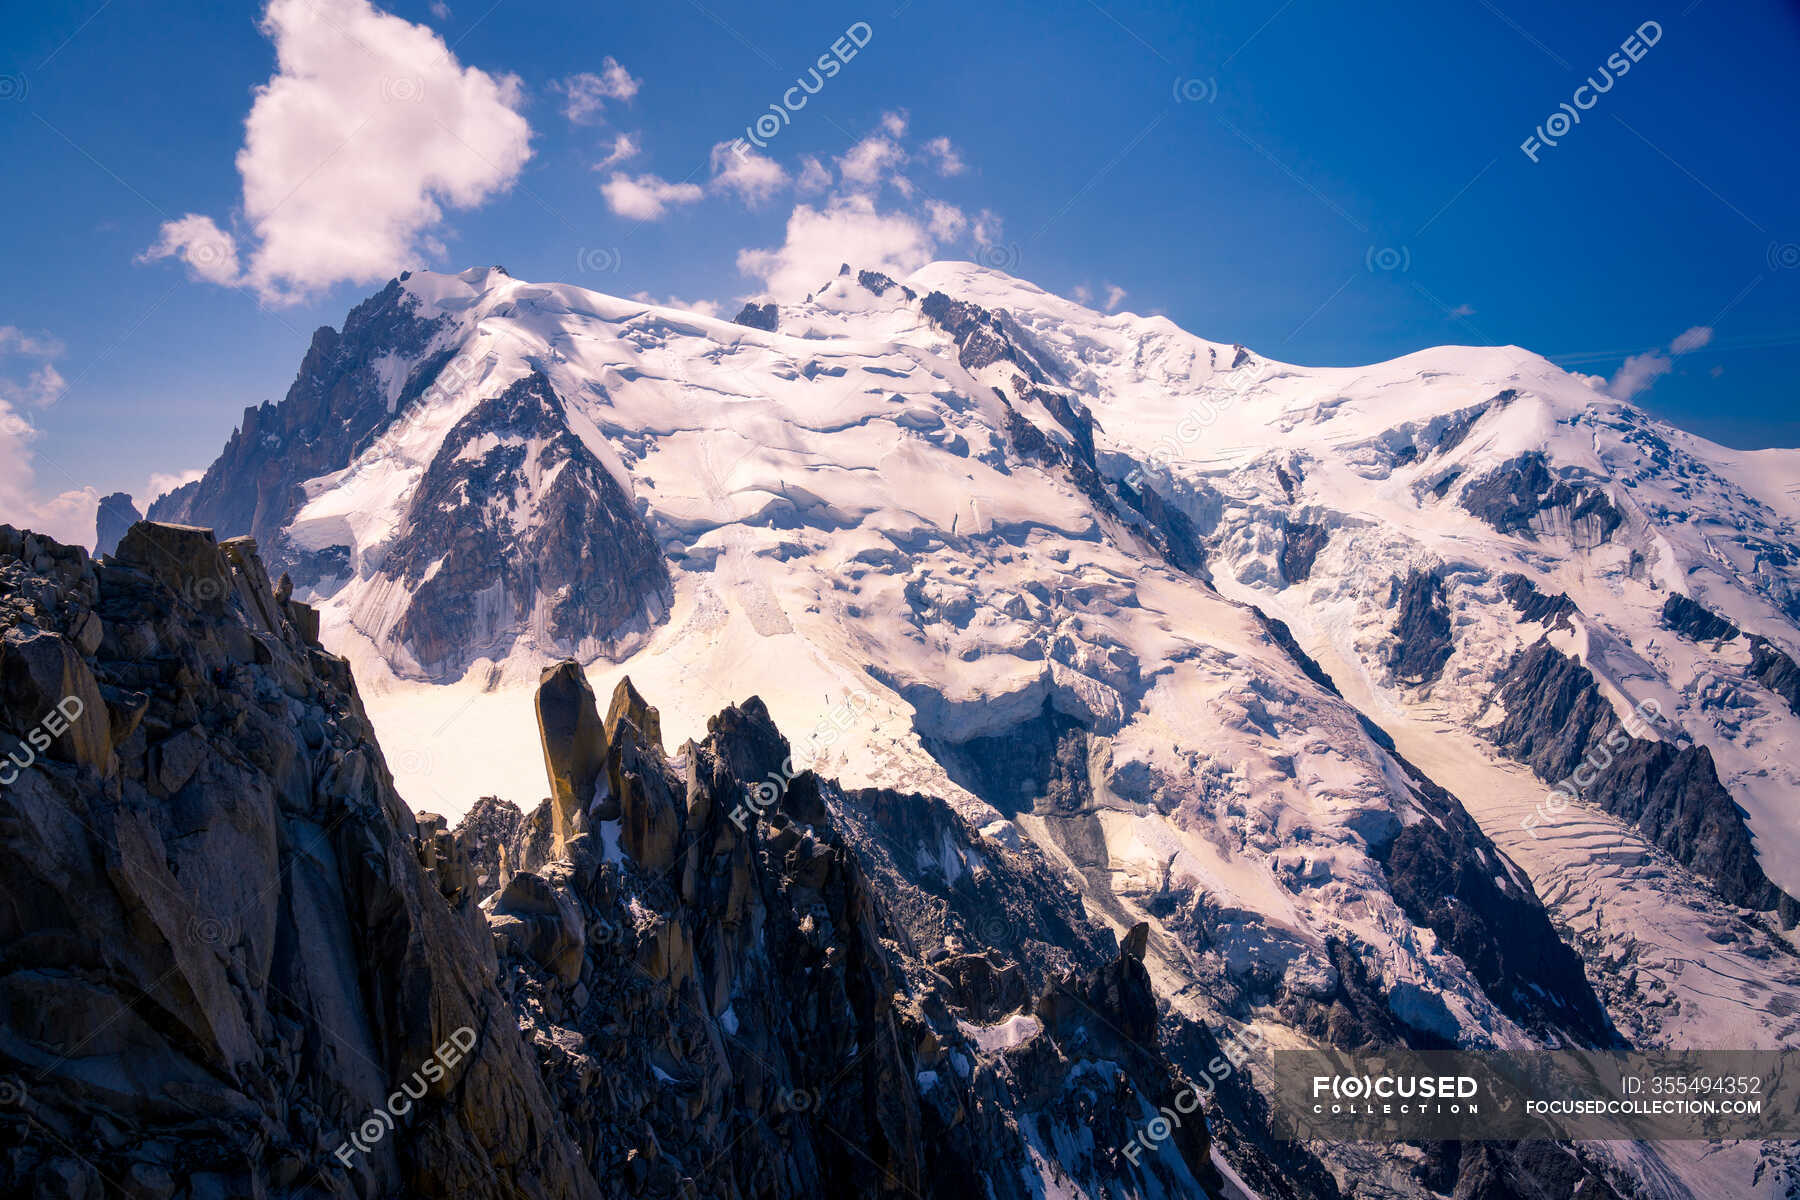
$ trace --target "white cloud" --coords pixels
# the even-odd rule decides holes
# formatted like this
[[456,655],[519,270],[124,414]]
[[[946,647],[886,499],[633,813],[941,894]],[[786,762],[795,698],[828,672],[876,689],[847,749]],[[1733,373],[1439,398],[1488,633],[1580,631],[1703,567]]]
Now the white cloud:
[[878,189],[885,178],[889,178],[905,194],[910,194],[910,183],[898,175],[898,168],[908,161],[907,153],[895,141],[879,136],[871,136],[858,143],[837,160],[839,172],[846,185],[873,190]]
[[714,189],[733,191],[750,207],[757,207],[766,202],[790,181],[787,171],[773,160],[747,149],[739,150],[743,143],[721,142],[713,147],[710,157]]
[[443,21],[451,20],[453,14],[449,5],[442,0],[432,0],[429,10],[436,19]]
[[1107,312],[1116,312],[1128,294],[1126,289],[1110,283],[1105,285],[1106,294],[1104,307]]
[[[737,261],[741,272],[762,282],[764,295],[782,302],[796,301],[827,283],[843,264],[904,279],[954,245],[990,247],[1002,239],[1002,220],[986,208],[973,217],[956,205],[918,193],[900,170],[912,160],[904,140],[909,126],[906,112],[900,110],[883,113],[879,128],[836,159],[839,180],[833,191],[833,174],[817,157],[801,156],[794,191],[807,198],[823,191],[826,198],[799,203],[790,213],[781,246],[741,249]],[[962,170],[961,160],[947,139],[936,139],[920,151],[943,166],[951,157]],[[900,199],[894,208],[883,207],[884,184],[891,184]]]
[[972,237],[979,247],[988,247],[998,244],[1003,234],[1003,222],[998,215],[987,209],[983,209],[977,214],[972,227]]
[[12,326],[0,326],[0,356],[15,355],[38,358],[56,358],[64,354],[64,345],[60,340],[46,333],[33,334]]
[[687,301],[673,296],[663,299],[658,299],[643,290],[632,294],[631,299],[647,304],[683,310],[714,318],[721,317],[722,305],[717,302],[706,300]]
[[1630,356],[1624,362],[1606,388],[1615,399],[1628,400],[1648,389],[1655,381],[1673,369],[1673,359],[1704,347],[1712,341],[1713,330],[1706,326],[1693,326],[1681,333],[1670,343],[1667,353],[1652,351]]
[[928,199],[925,206],[928,217],[928,227],[933,237],[943,242],[956,241],[968,227],[968,220],[965,214],[956,206],[934,199]]
[[628,133],[620,133],[614,138],[612,146],[606,157],[594,166],[594,170],[603,170],[636,157],[642,152],[642,146],[636,136]]
[[[48,498],[41,498],[38,483],[38,461],[31,444],[39,435],[20,407],[41,409],[61,398],[66,384],[51,360],[64,352],[60,341],[45,334],[30,334],[11,326],[0,326],[0,522],[41,532],[67,544],[90,546],[94,536],[94,519],[100,497],[92,487],[68,490]],[[32,366],[16,363],[20,359],[36,360]]]
[[1652,351],[1628,357],[1613,378],[1608,387],[1609,393],[1619,400],[1628,400],[1646,389],[1657,379],[1672,370],[1672,359],[1657,352]]
[[768,293],[782,301],[795,301],[827,282],[844,262],[899,278],[910,274],[932,260],[937,244],[926,226],[908,214],[879,212],[870,196],[857,194],[833,197],[822,210],[803,203],[795,208],[787,222],[785,243],[778,248],[741,250],[736,263],[744,274],[761,279]]
[[[530,128],[521,113],[520,80],[463,67],[435,31],[375,9],[365,0],[271,0],[260,27],[275,45],[278,73],[256,90],[237,164],[243,183],[243,215],[256,241],[240,274],[230,277],[218,227],[193,214],[164,226],[148,257],[181,257],[201,278],[251,287],[268,302],[294,302],[338,282],[369,283],[388,277],[435,247],[445,208],[470,209],[510,187],[530,154]],[[217,257],[200,253],[207,244],[217,247]]]
[[1453,318],[1464,318],[1475,315],[1477,310],[1473,306],[1466,303],[1461,303],[1450,310],[1449,315]]
[[702,198],[703,192],[699,186],[691,183],[672,183],[652,174],[630,177],[622,173],[615,173],[600,189],[613,212],[629,219],[652,221],[664,216],[670,206],[694,203]]
[[1079,303],[1083,305],[1091,305],[1093,298],[1092,290],[1086,284],[1074,286],[1072,297]]
[[1710,343],[1713,337],[1713,329],[1705,326],[1694,326],[1677,336],[1670,345],[1671,352],[1676,355],[1683,355],[1702,348]]
[[178,256],[186,264],[195,278],[222,286],[236,286],[240,279],[241,271],[235,237],[219,228],[211,217],[190,213],[175,221],[167,222],[162,226],[160,240],[137,257],[138,262],[149,262]]
[[802,194],[810,194],[824,191],[832,185],[833,177],[829,169],[823,165],[817,157],[808,155],[801,158],[801,173],[796,183],[796,190]]
[[564,115],[573,123],[588,123],[599,118],[608,100],[630,102],[641,88],[641,80],[635,78],[611,56],[606,56],[599,73],[583,72],[553,83],[552,88],[565,96]]
[[959,153],[947,137],[940,136],[924,143],[923,150],[928,159],[933,161],[939,174],[946,177],[958,175],[964,172],[966,167]]
[[147,508],[150,502],[180,487],[203,478],[205,471],[204,467],[190,470],[171,473],[152,473],[140,498],[140,508]]

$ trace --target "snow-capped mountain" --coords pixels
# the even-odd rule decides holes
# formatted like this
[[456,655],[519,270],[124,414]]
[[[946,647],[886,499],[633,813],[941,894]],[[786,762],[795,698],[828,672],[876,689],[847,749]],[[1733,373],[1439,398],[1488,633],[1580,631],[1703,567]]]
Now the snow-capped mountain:
[[[1269,1044],[1529,1045],[1546,1041],[1744,1048],[1793,1044],[1800,979],[1784,930],[1799,914],[1800,667],[1800,452],[1734,452],[1682,433],[1519,348],[1439,348],[1367,368],[1303,369],[1190,335],[1163,318],[1102,314],[969,263],[936,263],[901,281],[846,268],[801,305],[747,309],[739,324],[484,270],[403,276],[316,339],[285,402],[251,410],[208,475],[157,502],[149,516],[256,536],[269,563],[322,610],[325,644],[349,657],[408,803],[456,816],[486,793],[532,803],[541,787],[527,692],[545,661],[577,656],[602,695],[627,673],[660,704],[669,744],[704,736],[706,717],[754,693],[795,740],[795,761],[849,783],[945,798],[997,845],[1034,845],[1117,933],[1148,923],[1147,968],[1179,1017],[1227,1035],[1253,1029]],[[1653,1194],[1779,1194],[1788,1178],[1745,1147],[1590,1147],[1583,1160]],[[1401,1156],[1338,1147],[1325,1160],[1372,1172],[1400,1195],[1420,1191]],[[981,869],[950,847],[915,864],[921,876]]]

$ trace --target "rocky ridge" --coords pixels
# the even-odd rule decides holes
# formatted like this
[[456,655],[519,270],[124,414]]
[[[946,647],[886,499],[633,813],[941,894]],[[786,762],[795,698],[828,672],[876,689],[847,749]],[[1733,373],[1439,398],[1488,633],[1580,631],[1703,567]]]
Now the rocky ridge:
[[[43,713],[71,712],[48,749],[0,792],[0,1079],[0,1189],[63,1196],[668,1196],[959,1195],[977,1177],[998,1197],[1027,1197],[1040,1174],[1065,1179],[1089,1195],[1213,1194],[1220,1187],[1202,1118],[1138,1157],[1122,1154],[1139,1127],[1189,1085],[1164,1052],[1140,934],[1121,948],[1052,888],[1030,854],[993,843],[921,798],[846,797],[834,784],[803,772],[766,804],[747,783],[779,768],[789,749],[756,699],[718,715],[705,740],[665,754],[655,709],[623,683],[602,719],[592,693],[552,667],[540,706],[551,797],[531,816],[490,803],[453,829],[399,801],[345,663],[317,647],[309,608],[277,596],[250,538],[219,543],[203,529],[139,523],[108,560],[0,527],[0,730],[16,762]],[[919,807],[969,865],[937,898],[886,892],[861,866],[870,845],[903,845]],[[847,840],[836,813],[867,814]]]

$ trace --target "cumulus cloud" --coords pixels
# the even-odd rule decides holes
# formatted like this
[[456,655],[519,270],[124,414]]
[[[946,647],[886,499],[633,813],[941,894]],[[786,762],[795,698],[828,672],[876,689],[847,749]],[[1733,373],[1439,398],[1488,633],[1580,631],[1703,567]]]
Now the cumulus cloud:
[[1658,352],[1652,351],[1641,354],[1628,356],[1611,381],[1608,390],[1616,399],[1627,400],[1647,389],[1658,378],[1672,370],[1672,359]]
[[672,183],[650,173],[632,177],[616,172],[600,189],[612,211],[623,217],[641,221],[657,220],[665,215],[670,207],[698,202],[704,194],[698,185],[687,183]]
[[802,194],[812,194],[822,192],[829,188],[833,182],[832,172],[816,157],[808,155],[801,158],[801,171],[796,183],[796,190]]
[[736,261],[743,274],[761,279],[768,294],[786,303],[797,300],[831,279],[843,262],[853,263],[857,268],[879,271],[898,278],[912,273],[932,260],[937,244],[925,224],[907,213],[882,213],[867,194],[835,196],[821,209],[803,203],[794,209],[787,222],[785,243],[778,248],[741,250]]
[[928,199],[925,206],[928,219],[928,228],[934,238],[944,242],[954,241],[961,236],[968,226],[968,218],[957,206],[934,199]]
[[748,206],[757,207],[766,202],[789,182],[788,172],[774,160],[747,149],[739,150],[741,143],[721,142],[713,147],[710,158],[715,190],[735,192]]
[[[909,125],[908,115],[901,110],[884,113],[877,128],[836,159],[838,179],[817,157],[801,157],[794,189],[802,197],[825,196],[796,204],[787,220],[784,240],[779,246],[742,249],[737,260],[740,272],[762,282],[762,294],[782,302],[795,302],[832,279],[843,263],[902,279],[940,256],[948,246],[990,248],[1003,236],[1001,219],[985,208],[973,217],[951,202],[919,193],[899,171],[913,158],[905,141]],[[938,139],[919,151],[923,158],[943,165],[951,155],[961,170],[961,161],[947,139]]]
[[897,142],[881,136],[871,136],[860,141],[845,154],[837,159],[839,173],[846,185],[873,191],[879,188],[885,178],[894,183],[905,194],[910,193],[910,183],[898,174],[898,169],[908,161],[908,155]]
[[1675,358],[1702,348],[1712,341],[1713,329],[1705,326],[1694,326],[1679,334],[1670,344],[1666,352],[1655,350],[1628,356],[1605,389],[1616,399],[1629,400],[1650,388],[1656,380],[1672,371]]
[[1712,341],[1713,329],[1705,326],[1693,326],[1677,336],[1670,344],[1670,351],[1676,355],[1682,355],[1704,347]]
[[189,470],[170,473],[155,472],[150,475],[143,495],[151,501],[190,483],[200,480],[206,474],[203,467]]
[[630,103],[640,89],[641,81],[609,55],[603,61],[601,71],[580,73],[556,82],[551,87],[565,97],[564,114],[570,121],[578,124],[589,123],[599,119],[609,99]]
[[236,286],[241,276],[237,243],[232,235],[220,229],[211,217],[190,213],[178,220],[165,223],[162,228],[160,240],[137,257],[138,262],[150,262],[175,257],[186,263],[195,278],[222,286]]
[[39,437],[26,412],[44,408],[61,398],[67,385],[52,360],[63,355],[62,342],[46,334],[33,334],[11,326],[0,326],[0,522],[40,531],[68,544],[91,546],[99,494],[91,487],[71,489],[45,498],[40,490],[37,456],[31,445]]
[[[243,183],[242,216],[250,232],[243,247],[208,218],[193,213],[166,225],[144,258],[180,258],[201,279],[250,287],[269,303],[295,302],[339,282],[368,283],[384,279],[436,247],[446,208],[471,209],[510,187],[530,154],[530,129],[523,115],[520,80],[462,66],[436,32],[374,8],[367,0],[271,0],[260,26],[276,47],[277,73],[257,89],[236,163]],[[248,260],[234,268],[233,254]]]
[[939,174],[946,177],[962,174],[966,167],[959,153],[947,137],[940,136],[925,142],[922,148],[928,160],[933,162]]
[[641,144],[635,136],[627,133],[620,133],[615,136],[610,151],[599,163],[595,164],[594,170],[605,170],[636,157],[642,152]]

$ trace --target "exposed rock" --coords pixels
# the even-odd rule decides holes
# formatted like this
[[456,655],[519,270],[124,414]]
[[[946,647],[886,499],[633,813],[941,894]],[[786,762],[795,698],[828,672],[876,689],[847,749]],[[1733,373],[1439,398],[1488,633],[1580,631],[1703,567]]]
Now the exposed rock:
[[1553,476],[1542,451],[1527,452],[1464,487],[1460,500],[1462,507],[1500,532],[1547,533],[1553,527],[1545,522],[1552,517],[1559,518],[1578,547],[1590,547],[1607,542],[1624,518],[1601,487],[1573,482]]
[[1389,603],[1398,607],[1393,646],[1386,663],[1397,679],[1409,685],[1429,683],[1437,679],[1454,648],[1451,638],[1451,625],[1442,580],[1436,572],[1413,568],[1404,581],[1394,580]]
[[[29,1079],[27,1108],[0,1109],[0,1195],[26,1195],[54,1178],[95,1197],[104,1178],[151,1196],[587,1196],[600,1191],[493,981],[491,957],[424,870],[412,816],[393,791],[345,663],[305,644],[289,626],[267,631],[239,597],[261,570],[245,547],[230,567],[208,534],[139,524],[123,540],[119,556],[94,566],[84,554],[0,529],[0,626],[8,642],[8,679],[41,680],[41,659],[15,659],[11,640],[25,634],[68,662],[71,632],[96,614],[106,633],[86,668],[117,767],[104,776],[91,765],[46,754],[0,791],[0,940],[9,948],[0,976],[0,1075]],[[353,1150],[347,1139],[455,1035],[472,1048],[419,1088],[393,1132]],[[40,714],[0,704],[0,729],[21,734]],[[224,588],[194,595],[225,570]],[[86,1160],[71,1175],[70,1145]]]
[[660,753],[664,752],[659,711],[644,700],[627,676],[618,683],[612,696],[605,721],[605,731],[609,744],[616,741],[619,724],[623,720],[629,720],[636,728],[646,743]]
[[119,492],[103,497],[99,503],[96,515],[96,537],[94,549],[95,556],[107,556],[114,552],[120,540],[132,525],[143,519],[130,494]]
[[587,829],[590,812],[600,821],[617,817],[616,797],[601,796],[598,786],[605,777],[608,748],[607,734],[598,714],[597,700],[579,663],[569,660],[543,670],[535,700],[541,743],[552,791],[551,808],[554,856],[564,853],[571,838]]
[[1751,676],[1786,701],[1795,713],[1800,714],[1800,668],[1790,656],[1759,635],[1751,640],[1752,658],[1750,668]]
[[1499,699],[1506,713],[1493,734],[1501,749],[1530,765],[1539,778],[1551,783],[1571,782],[1581,795],[1638,827],[1651,842],[1715,884],[1726,901],[1759,910],[1778,910],[1789,928],[1800,915],[1800,907],[1771,883],[1761,869],[1742,813],[1719,780],[1710,752],[1704,747],[1638,737],[1624,726],[1586,667],[1542,639],[1517,655],[1500,682]]
[[1664,627],[1681,633],[1692,640],[1712,642],[1733,640],[1739,636],[1740,630],[1733,624],[1686,595],[1674,592],[1666,599],[1662,612],[1662,622]]
[[[621,484],[569,426],[563,402],[541,373],[533,372],[469,411],[448,434],[412,496],[405,518],[407,534],[382,563],[381,574],[403,584],[410,601],[391,629],[373,630],[374,639],[431,677],[457,677],[480,652],[502,657],[514,640],[541,625],[552,643],[566,653],[590,655],[591,650],[640,633],[664,612],[671,582],[659,549]],[[530,515],[520,513],[520,496],[529,496]]]
[[734,323],[748,327],[773,332],[777,330],[779,319],[779,309],[777,303],[771,302],[760,305],[754,302],[747,302],[734,319]]
[[1553,596],[1544,595],[1525,575],[1513,573],[1502,577],[1501,582],[1503,594],[1518,612],[1520,622],[1534,622],[1544,624],[1546,628],[1570,628],[1569,617],[1578,612],[1577,607],[1566,593],[1559,593]]
[[1280,560],[1282,578],[1290,584],[1308,580],[1317,555],[1329,541],[1330,531],[1326,526],[1302,522],[1289,522]]
[[[151,1196],[507,1197],[716,1196],[725,1200],[964,1195],[973,1180],[997,1200],[1027,1200],[1041,1169],[1074,1181],[1085,1194],[1209,1194],[1217,1185],[1203,1113],[1136,1161],[1069,1151],[1090,1134],[1120,1148],[1183,1084],[1156,1044],[1156,1003],[1141,961],[1102,955],[1034,1001],[1029,967],[994,950],[931,969],[907,927],[894,922],[831,813],[849,807],[834,784],[801,775],[753,822],[737,819],[749,782],[791,754],[759,701],[719,714],[703,744],[686,746],[685,804],[672,789],[683,780],[631,717],[651,711],[627,695],[611,744],[626,796],[618,856],[579,836],[542,867],[499,868],[535,825],[494,801],[451,832],[431,813],[414,819],[393,791],[345,664],[310,645],[245,593],[266,575],[248,542],[223,558],[231,575],[218,613],[199,611],[169,586],[200,577],[189,560],[154,575],[120,559],[95,570],[85,555],[0,528],[0,631],[66,640],[68,624],[97,611],[108,631],[91,668],[102,690],[144,687],[149,707],[119,748],[115,774],[45,757],[0,791],[0,1077],[30,1077],[23,1110],[0,1107],[0,1194],[98,1195],[104,1178]],[[1100,947],[1101,937],[1039,922],[1031,863],[989,846],[967,901],[1004,895],[1023,938]],[[546,681],[562,779],[605,736],[576,670]],[[674,839],[632,835],[634,812],[672,811]],[[980,839],[935,802],[932,820],[973,850]],[[6,705],[0,726],[12,731],[33,716]],[[1030,1014],[1057,1011],[1055,1029]]]

